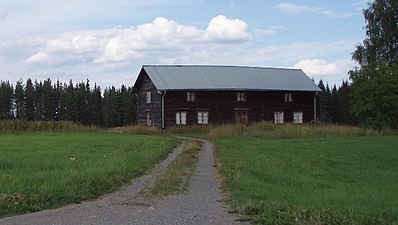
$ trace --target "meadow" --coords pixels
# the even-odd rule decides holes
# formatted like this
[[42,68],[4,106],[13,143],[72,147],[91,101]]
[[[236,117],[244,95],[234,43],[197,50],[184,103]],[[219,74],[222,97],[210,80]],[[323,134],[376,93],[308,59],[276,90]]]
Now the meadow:
[[[95,198],[105,193],[117,190],[120,186],[128,182],[133,178],[143,174],[156,163],[163,159],[172,150],[176,143],[172,138],[156,135],[143,135],[93,131],[89,132],[64,132],[6,133],[0,134],[0,217],[16,214],[36,211],[44,209],[57,207],[71,203],[77,203],[83,200]],[[53,125],[50,130],[54,129]]]
[[223,186],[229,194],[229,200],[235,211],[242,214],[246,220],[258,224],[398,224],[398,136],[382,136],[380,132],[366,130],[355,128],[333,126],[292,125],[276,126],[272,124],[262,123],[250,127],[230,126],[222,126],[210,132],[210,137],[215,141],[218,164],[218,168],[223,177]]

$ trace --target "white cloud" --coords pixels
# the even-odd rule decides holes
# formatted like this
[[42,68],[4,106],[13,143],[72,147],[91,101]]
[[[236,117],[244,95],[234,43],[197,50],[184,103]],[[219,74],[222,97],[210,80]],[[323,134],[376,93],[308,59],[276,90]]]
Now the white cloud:
[[356,64],[349,59],[345,59],[337,60],[332,62],[328,62],[322,59],[305,59],[301,60],[296,64],[292,67],[301,69],[308,75],[315,78],[322,79],[326,80],[332,83],[339,84],[343,80],[347,80],[348,78],[347,72]]
[[320,59],[306,59],[298,62],[294,67],[299,68],[300,68],[304,71],[309,75],[315,75],[313,76],[320,75],[325,75],[336,74],[339,70],[338,65],[335,63],[328,63],[324,60]]
[[206,36],[209,41],[225,41],[238,42],[242,42],[247,41],[251,34],[247,31],[247,25],[244,21],[237,19],[229,19],[222,15],[213,18],[210,22],[206,30]]
[[309,6],[305,5],[299,5],[291,3],[281,3],[276,6],[277,10],[278,9],[285,12],[295,14],[297,15],[303,13],[315,13],[327,16],[333,18],[348,18],[352,16],[352,14],[348,13],[338,13],[330,10],[326,10],[320,7]]
[[48,54],[43,52],[38,52],[38,53],[32,56],[25,60],[23,61],[26,63],[34,63],[43,62],[49,60],[50,58]]
[[255,28],[253,33],[256,38],[261,38],[268,37],[274,35],[278,33],[278,31],[285,29],[284,27],[280,26],[272,26],[266,29],[259,29],[258,27],[256,30]]
[[317,12],[321,10],[321,8],[317,7],[313,7],[305,5],[298,5],[291,3],[280,3],[275,7],[285,12],[291,13],[293,14],[297,14],[309,12]]
[[180,24],[175,21],[160,17],[156,18],[153,22],[144,24],[131,28],[116,28],[100,30],[93,30],[70,32],[63,33],[58,35],[44,38],[42,37],[37,43],[36,51],[23,62],[30,63],[40,61],[52,60],[53,62],[74,63],[83,61],[87,61],[98,64],[114,63],[132,60],[151,55],[167,55],[173,58],[173,54],[179,55],[191,54],[194,49],[198,49],[206,45],[229,44],[242,43],[247,41],[251,35],[247,30],[247,24],[243,21],[236,19],[230,19],[221,15],[214,18],[210,21],[206,30]]
[[6,18],[8,14],[8,13],[4,8],[4,6],[3,8],[0,4],[0,20]]

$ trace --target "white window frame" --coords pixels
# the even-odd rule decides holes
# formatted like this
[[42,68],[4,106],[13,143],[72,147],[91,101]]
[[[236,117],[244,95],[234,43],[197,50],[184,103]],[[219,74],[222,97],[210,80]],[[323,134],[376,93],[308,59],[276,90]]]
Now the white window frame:
[[284,97],[285,102],[293,102],[293,97],[292,93],[286,93],[285,92]]
[[151,112],[146,112],[146,125],[148,126],[152,126],[152,116]]
[[303,122],[303,112],[299,111],[295,111],[297,112],[293,112],[293,123],[297,123],[302,124]]
[[151,91],[147,91],[146,94],[146,103],[151,103]]
[[198,111],[197,114],[198,124],[208,124],[208,118],[209,112],[207,111]]
[[284,112],[280,111],[275,111],[274,114],[274,123],[279,124],[283,124],[284,122]]
[[179,125],[186,125],[186,122],[187,112],[183,111],[179,111],[181,112],[176,112],[176,124]]
[[246,102],[246,93],[244,92],[237,92],[237,101]]
[[190,102],[195,102],[195,96],[196,98],[195,93],[196,92],[187,92],[187,101]]

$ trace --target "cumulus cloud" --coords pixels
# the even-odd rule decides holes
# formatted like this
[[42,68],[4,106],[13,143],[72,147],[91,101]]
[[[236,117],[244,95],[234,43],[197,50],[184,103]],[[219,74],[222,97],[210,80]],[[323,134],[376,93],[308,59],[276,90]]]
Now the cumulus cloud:
[[192,53],[194,49],[209,45],[241,43],[248,41],[251,35],[247,30],[247,25],[244,21],[236,19],[230,19],[221,15],[212,19],[209,23],[206,29],[199,29],[193,26],[182,25],[173,20],[169,20],[160,16],[150,23],[143,24],[132,28],[116,28],[101,30],[92,30],[73,32],[68,32],[52,37],[48,37],[47,41],[42,45],[38,47],[38,51],[24,61],[26,63],[30,63],[49,60],[68,62],[79,62],[82,60],[90,61],[96,64],[114,63],[141,58],[150,55],[165,54],[170,56],[174,53],[180,55],[186,53]]
[[8,14],[6,10],[4,9],[5,8],[0,5],[0,20],[6,18]]
[[300,61],[293,67],[302,69],[305,73],[311,77],[326,80],[333,84],[339,84],[343,80],[347,80],[348,78],[347,72],[352,69],[355,64],[349,59],[345,59],[337,60],[332,62],[328,62],[322,59],[305,59]]
[[229,19],[222,15],[213,18],[210,22],[206,30],[206,36],[208,40],[213,41],[224,41],[241,42],[245,41],[250,37],[250,33],[247,30],[247,25],[244,21],[237,19]]
[[348,13],[338,13],[330,10],[326,10],[320,7],[309,6],[305,5],[299,5],[291,3],[281,3],[276,6],[276,8],[284,12],[290,13],[292,14],[311,13],[315,13],[323,15],[334,18],[347,18],[352,16],[352,14]]

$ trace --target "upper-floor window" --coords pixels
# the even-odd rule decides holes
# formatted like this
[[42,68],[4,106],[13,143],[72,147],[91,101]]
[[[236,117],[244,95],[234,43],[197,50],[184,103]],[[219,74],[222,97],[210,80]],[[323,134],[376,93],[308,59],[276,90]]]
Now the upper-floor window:
[[285,102],[292,102],[293,100],[293,98],[292,93],[285,93],[284,98]]
[[293,112],[293,122],[296,123],[303,123],[303,112]]
[[186,115],[187,113],[183,111],[179,112],[176,112],[176,124],[181,125],[186,125]]
[[276,111],[275,113],[274,111],[274,122],[277,123],[284,123],[284,114],[285,113],[281,112]]
[[195,100],[195,93],[193,92],[187,92],[187,101],[190,102],[194,102]]
[[151,103],[151,91],[147,91],[146,94],[146,103]]
[[240,101],[245,102],[246,100],[246,93],[242,92],[238,92],[237,95],[237,101]]

